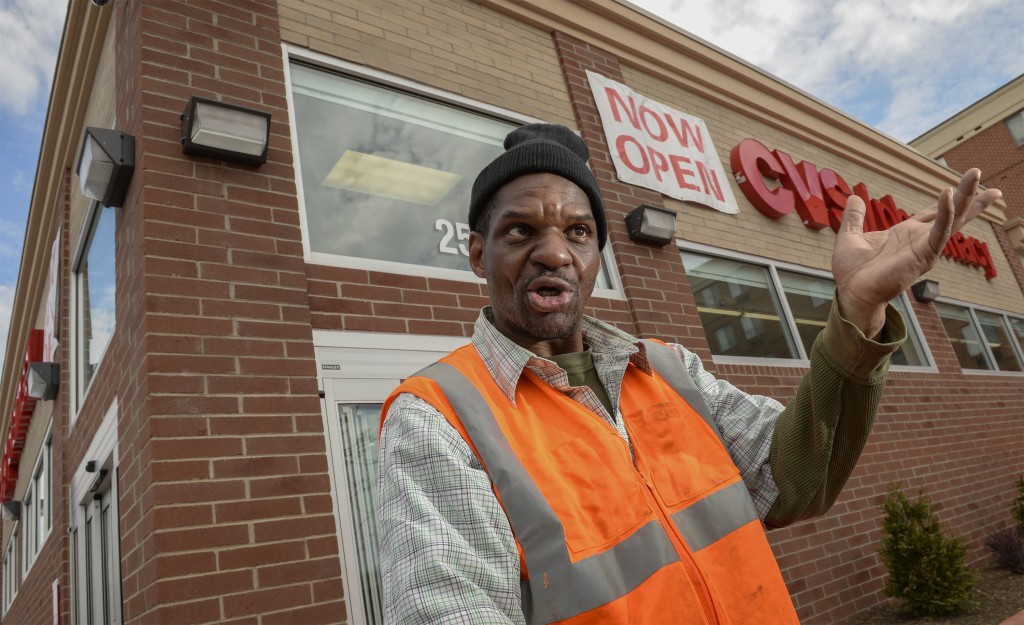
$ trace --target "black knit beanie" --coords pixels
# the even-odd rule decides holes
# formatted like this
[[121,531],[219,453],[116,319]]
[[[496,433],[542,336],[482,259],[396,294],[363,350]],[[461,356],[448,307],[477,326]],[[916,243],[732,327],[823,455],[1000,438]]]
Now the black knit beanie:
[[468,220],[471,230],[476,230],[480,218],[494,194],[503,186],[514,179],[532,173],[553,173],[571,181],[583,190],[588,196],[596,225],[599,249],[603,249],[607,238],[607,223],[601,195],[595,178],[587,165],[589,151],[584,141],[567,127],[553,124],[535,123],[523,126],[509,133],[504,140],[505,151],[483,169],[477,177],[473,185]]

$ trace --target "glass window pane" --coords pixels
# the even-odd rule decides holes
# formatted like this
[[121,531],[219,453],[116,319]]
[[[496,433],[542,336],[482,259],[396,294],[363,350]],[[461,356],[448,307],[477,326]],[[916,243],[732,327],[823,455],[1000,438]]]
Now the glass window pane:
[[1005,120],[1006,126],[1017,145],[1024,144],[1024,110],[1023,110],[1016,113]]
[[[472,185],[482,167],[504,151],[503,140],[516,124],[348,77],[293,63],[291,73],[303,201],[311,252],[339,256],[468,271],[468,210]],[[608,268],[604,265],[596,287],[611,288]]]
[[80,330],[79,343],[80,355],[77,364],[81,369],[81,392],[87,388],[113,334],[115,319],[115,213],[113,208],[105,208],[97,205],[94,226],[85,254],[77,271],[79,326]]
[[383,623],[381,601],[382,596],[376,515],[377,505],[376,478],[378,462],[378,450],[377,437],[382,404],[338,404],[337,408],[341,426],[342,449],[345,463],[345,486],[348,493],[342,493],[343,500],[348,502],[350,535],[346,536],[346,558],[349,550],[354,551],[359,568],[359,590],[365,614],[365,622],[369,625]]
[[993,368],[982,342],[979,330],[970,318],[969,312],[966,308],[942,303],[934,303],[961,367],[965,369],[978,369],[989,370]]
[[682,252],[683,261],[712,353],[717,355],[776,358],[799,358],[796,345],[782,321],[781,305],[771,285],[767,268],[727,259]]
[[293,63],[291,71],[303,189],[311,251],[369,259],[468,270],[465,244],[469,234],[466,219],[472,184],[480,169],[503,151],[502,141],[515,125],[374,85]]
[[809,358],[814,340],[827,323],[835,287],[834,281],[830,279],[800,274],[779,269],[778,273],[790,310],[793,315],[805,352]]
[[975,312],[983,333],[994,358],[997,369],[1003,371],[1021,371],[1022,367],[1012,344],[1012,340],[1001,315],[976,310]]
[[1009,320],[1012,332],[1015,337],[1021,354],[1024,354],[1024,319],[1010,317]]
[[891,356],[891,364],[922,367],[929,365],[923,346],[922,340],[915,328],[910,322],[910,315],[903,297],[898,296],[889,302],[902,314],[906,324],[908,337],[906,342]]

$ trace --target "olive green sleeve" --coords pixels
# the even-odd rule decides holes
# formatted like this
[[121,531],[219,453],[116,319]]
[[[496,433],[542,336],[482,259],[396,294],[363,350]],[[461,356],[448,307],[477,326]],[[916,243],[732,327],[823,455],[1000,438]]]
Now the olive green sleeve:
[[779,493],[765,520],[770,527],[779,527],[824,513],[832,506],[856,465],[871,429],[884,386],[891,354],[897,350],[906,338],[906,327],[900,314],[890,305],[886,311],[886,322],[878,342],[868,340],[856,326],[842,318],[838,305],[834,300],[827,325],[817,338],[812,348],[810,369],[803,379],[796,394],[779,417],[773,432],[769,462]]

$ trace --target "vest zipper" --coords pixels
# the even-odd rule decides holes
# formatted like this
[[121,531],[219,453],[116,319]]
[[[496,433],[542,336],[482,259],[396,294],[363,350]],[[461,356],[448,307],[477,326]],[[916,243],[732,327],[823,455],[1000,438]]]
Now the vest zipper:
[[658,516],[663,528],[675,548],[700,600],[708,625],[719,625],[720,621],[705,580],[691,554],[674,528],[674,524],[658,498],[657,492],[646,471],[641,471],[638,465],[641,461],[635,445],[631,442],[635,440],[628,423],[623,418],[623,423],[630,441],[623,440],[617,429],[603,417],[592,410],[583,408],[595,416],[626,448],[632,459],[634,473],[644,485],[644,495]]
[[[705,580],[690,552],[685,546],[682,539],[675,528],[672,520],[661,504],[655,488],[646,471],[640,469],[641,459],[633,445],[634,471],[646,487],[645,494],[660,520],[664,530],[668,535],[679,556],[685,570],[692,583],[699,598],[707,621],[711,625],[718,625],[720,621]],[[630,431],[630,440],[634,438]],[[625,424],[628,432],[630,426]]]

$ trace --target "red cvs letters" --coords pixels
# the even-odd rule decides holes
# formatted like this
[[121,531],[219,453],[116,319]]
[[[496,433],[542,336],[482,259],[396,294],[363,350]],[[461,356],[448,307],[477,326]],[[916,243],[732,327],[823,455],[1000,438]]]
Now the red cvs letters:
[[[864,226],[865,232],[885,230],[909,218],[908,214],[897,206],[890,194],[878,199],[870,199],[866,185],[859,183],[851,188],[838,173],[830,169],[821,169],[806,161],[796,164],[788,154],[779,150],[769,150],[756,140],[747,138],[736,145],[731,152],[731,163],[736,181],[746,197],[762,214],[777,220],[795,210],[806,228],[818,230],[828,227],[837,233],[847,200],[852,194],[860,197],[867,207]],[[986,279],[992,280],[997,274],[987,243],[956,232],[943,250],[942,254],[962,264],[983,268]],[[766,179],[779,181],[779,185],[772,190],[767,186]]]

